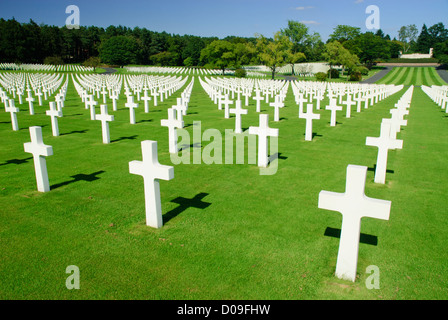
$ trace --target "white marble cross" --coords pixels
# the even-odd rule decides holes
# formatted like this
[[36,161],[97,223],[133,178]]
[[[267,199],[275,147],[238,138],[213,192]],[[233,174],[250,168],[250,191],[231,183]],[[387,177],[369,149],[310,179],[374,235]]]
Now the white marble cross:
[[222,102],[224,105],[224,116],[226,119],[230,118],[229,109],[230,104],[233,104],[233,101],[231,100],[229,100],[228,94],[225,94],[225,98],[222,101]]
[[64,96],[62,94],[58,94],[55,96],[55,100],[57,105],[57,110],[62,112],[64,107]]
[[8,107],[5,111],[10,113],[12,126],[13,131],[18,131],[19,129],[17,115],[18,111],[19,113],[19,108],[17,107],[15,107],[15,101],[12,99],[10,99],[5,101],[5,106],[8,105]]
[[34,99],[32,96],[28,96],[25,100],[29,103],[29,109],[30,115],[34,115],[34,107],[33,103]]
[[312,139],[312,121],[320,119],[320,114],[317,114],[313,113],[313,104],[307,104],[307,111],[306,113],[302,113],[302,116],[299,118],[303,118],[306,119],[306,123],[305,138],[306,141],[311,141]]
[[153,89],[155,90],[150,94],[154,97],[154,106],[157,106],[158,105],[157,96],[161,95],[159,93],[158,91],[157,93],[157,89]]
[[361,104],[364,99],[361,94],[361,92],[359,92],[357,97],[354,98],[355,101],[357,101],[357,111],[358,113],[361,112],[362,108]]
[[397,133],[401,131],[401,126],[406,126],[407,124],[407,120],[402,119],[402,115],[401,117],[398,113],[392,113],[392,117],[389,119],[382,119],[382,122],[390,124],[390,137],[395,140]]
[[62,117],[62,111],[58,111],[55,102],[50,102],[49,104],[50,108],[51,109],[46,111],[46,115],[51,117],[52,132],[53,136],[59,136],[59,132],[58,123],[57,117]]
[[105,144],[109,144],[110,142],[110,135],[109,124],[108,122],[114,121],[114,116],[108,114],[108,110],[107,105],[100,105],[101,113],[97,115],[96,116],[96,120],[97,120],[101,121],[102,127],[102,135],[103,143]]
[[112,99],[113,106],[112,104],[113,108],[113,111],[117,111],[117,101],[119,97],[117,93],[115,92],[113,92],[110,96],[111,101]]
[[[187,115],[187,107],[185,103],[183,103],[183,99],[181,98],[177,98],[176,101],[177,103],[175,107],[176,109],[177,110],[181,112],[183,116]],[[178,117],[179,119],[179,116]]]
[[33,154],[34,161],[35,173],[37,183],[37,187],[39,192],[46,192],[50,191],[50,188],[46,163],[45,157],[53,155],[53,151],[52,147],[44,144],[42,136],[42,128],[37,126],[29,127],[31,139],[32,142],[24,143],[24,148],[25,152]]
[[106,86],[104,85],[103,84],[102,89],[100,93],[102,94],[103,100],[103,104],[106,104],[107,100],[106,102],[106,96],[108,93],[107,89],[106,91]]
[[284,107],[284,103],[281,100],[280,94],[275,97],[275,102],[268,104],[272,107],[274,107],[274,121],[277,122],[279,121],[279,109]]
[[256,100],[256,112],[261,112],[261,101],[265,99],[260,95],[260,90],[258,89],[255,90],[255,96],[251,99]]
[[245,97],[245,105],[246,107],[249,106],[249,98],[251,95],[251,93],[249,89],[245,89],[243,93],[243,94]]
[[144,101],[144,112],[147,113],[149,112],[149,102],[152,98],[151,97],[147,95],[147,90],[145,87],[144,92],[143,98],[142,96],[141,99],[142,100]]
[[296,102],[299,106],[299,119],[302,116],[303,112],[303,103],[308,101],[307,100],[306,97],[305,99],[302,93],[299,93],[296,99]]
[[235,133],[242,133],[241,122],[241,115],[249,113],[247,109],[242,109],[240,100],[236,100],[235,105],[236,103],[236,108],[234,109],[230,109],[229,112],[233,114],[235,114]]
[[373,146],[378,148],[378,153],[375,173],[375,177],[374,182],[377,183],[385,184],[387,166],[388,150],[391,149],[401,149],[403,145],[403,141],[395,139],[390,136],[391,125],[386,122],[382,122],[381,125],[380,137],[372,138],[374,137],[366,137],[366,146]]
[[170,166],[160,165],[158,161],[157,142],[155,141],[146,140],[141,142],[143,161],[133,161],[129,162],[129,173],[143,176],[144,182],[145,203],[146,213],[146,225],[156,228],[161,228],[163,225],[159,179],[166,180],[170,180],[174,178],[174,168]]
[[391,205],[390,201],[376,199],[370,198],[365,195],[365,184],[367,171],[367,167],[363,166],[348,165],[347,170],[345,193],[336,193],[322,190],[319,194],[318,207],[322,209],[341,212],[342,216],[342,221],[340,241],[336,269],[336,276],[341,279],[348,280],[354,282],[356,278],[360,234],[361,220],[363,217],[367,217],[385,220],[389,219]]
[[131,95],[130,94],[127,98],[127,102],[125,105],[125,107],[129,108],[130,116],[130,124],[134,124],[136,123],[135,118],[135,108],[138,108],[138,104],[136,103],[134,103],[134,97]]
[[39,107],[40,106],[42,106],[42,97],[43,93],[41,91],[39,87],[37,90],[37,93],[35,93],[35,96],[39,97],[38,98]]
[[168,108],[168,119],[165,119],[161,120],[161,126],[168,127],[169,137],[169,153],[173,154],[177,153],[178,150],[177,145],[177,135],[176,128],[183,128],[184,123],[182,122],[184,121],[177,120],[177,118],[175,114],[175,110],[174,108],[170,108],[169,110]]
[[351,116],[351,106],[356,104],[356,102],[351,99],[351,93],[347,94],[347,100],[341,103],[346,105],[346,118],[350,118]]
[[224,95],[220,92],[222,91],[219,91],[214,95],[217,101],[218,106],[218,110],[222,110],[222,101],[224,97]]
[[86,107],[89,107],[90,109],[90,116],[91,120],[95,120],[95,107],[97,104],[98,103],[94,100],[94,96],[93,95],[89,95],[88,97],[88,101],[86,101]]
[[336,126],[336,112],[342,110],[342,106],[338,106],[336,103],[336,99],[330,99],[330,104],[324,109],[332,111],[331,112],[331,115],[330,126]]
[[249,127],[249,134],[258,135],[258,167],[268,167],[268,137],[279,137],[279,129],[269,127],[269,115],[265,114],[259,114],[259,127]]

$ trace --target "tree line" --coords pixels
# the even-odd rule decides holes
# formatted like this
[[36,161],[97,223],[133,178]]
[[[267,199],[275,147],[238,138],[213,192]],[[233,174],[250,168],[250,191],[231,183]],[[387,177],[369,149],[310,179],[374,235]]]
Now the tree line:
[[405,26],[398,31],[399,39],[392,39],[381,30],[362,33],[360,28],[346,25],[337,25],[325,44],[317,32],[312,32],[305,24],[295,21],[288,21],[286,28],[280,30],[271,38],[258,34],[253,37],[243,37],[229,36],[225,38],[169,34],[165,32],[155,32],[141,27],[130,28],[123,26],[110,26],[106,28],[92,26],[73,29],[42,24],[38,25],[32,20],[28,23],[20,23],[13,18],[8,20],[0,19],[0,62],[33,63],[81,63],[87,61],[96,67],[100,62],[107,64],[123,66],[131,64],[169,66],[199,66],[209,68],[238,68],[243,65],[252,65],[263,64],[271,68],[273,76],[279,66],[301,62],[326,61],[333,65],[341,65],[349,70],[364,67],[370,68],[376,61],[397,58],[401,52],[418,52],[427,53],[430,48],[434,48],[434,56],[446,64],[448,55],[448,31],[442,22],[428,28],[424,25],[419,35],[415,25]]

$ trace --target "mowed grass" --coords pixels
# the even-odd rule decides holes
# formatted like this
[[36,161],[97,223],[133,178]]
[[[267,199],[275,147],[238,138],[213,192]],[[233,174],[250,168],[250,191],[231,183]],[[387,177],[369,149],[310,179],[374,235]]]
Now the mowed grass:
[[[49,102],[42,107],[36,106],[36,115],[29,116],[26,104],[20,106],[19,121],[20,131],[12,132],[9,113],[0,110],[0,174],[1,216],[0,233],[0,298],[9,299],[446,299],[448,274],[446,199],[444,187],[448,181],[446,162],[448,154],[447,117],[419,88],[415,89],[407,125],[398,136],[405,141],[403,150],[389,151],[387,185],[376,185],[373,181],[377,149],[365,146],[366,136],[379,136],[381,119],[390,117],[389,112],[406,88],[358,114],[354,106],[351,119],[345,118],[345,109],[337,115],[337,127],[330,127],[330,112],[323,109],[329,99],[322,101],[321,119],[313,122],[313,142],[304,142],[305,120],[297,118],[298,110],[290,87],[280,122],[273,122],[273,109],[262,102],[262,112],[270,114],[270,127],[279,128],[278,169],[276,175],[262,176],[255,164],[239,164],[175,164],[175,179],[160,182],[164,227],[156,230],[146,226],[142,177],[129,174],[129,161],[141,159],[141,140],[157,140],[160,164],[172,165],[168,151],[168,128],[160,126],[160,120],[167,117],[166,110],[175,103],[183,88],[155,107],[145,114],[142,101],[136,112],[137,125],[129,125],[129,113],[122,93],[118,112],[113,112],[109,101],[109,111],[116,119],[110,125],[112,144],[102,145],[100,121],[92,121],[70,81],[63,117],[59,119],[60,137],[52,137],[50,119],[45,114]],[[320,190],[343,192],[348,164],[363,165],[369,168],[366,185],[366,196],[393,201],[390,220],[386,221],[366,218],[362,220],[357,279],[355,283],[339,280],[334,276],[339,240],[335,235],[341,226],[341,213],[317,209]],[[205,93],[196,76],[185,124],[191,135],[191,154],[201,140],[193,136],[193,121],[201,121],[201,130],[218,129],[224,135],[224,129],[234,129],[234,118],[226,119]],[[43,125],[44,143],[53,146],[54,155],[46,158],[52,192],[42,194],[37,192],[31,155],[23,152],[23,143],[30,141],[28,126]],[[69,264],[80,268],[80,290],[68,290],[65,285]],[[371,265],[379,266],[380,273],[380,289],[367,289],[365,283],[369,275],[365,269]],[[251,100],[248,115],[243,115],[242,127],[258,126],[258,115]],[[210,142],[202,141],[202,152]]]
[[435,67],[394,67],[388,74],[375,83],[380,84],[411,85],[419,86],[424,85],[428,86],[435,85],[439,86],[448,84],[437,74]]

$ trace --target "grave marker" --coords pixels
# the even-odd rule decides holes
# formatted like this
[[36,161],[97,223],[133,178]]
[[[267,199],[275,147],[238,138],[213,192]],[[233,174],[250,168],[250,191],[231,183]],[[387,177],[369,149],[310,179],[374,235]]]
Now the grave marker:
[[24,148],[25,152],[33,154],[35,171],[36,180],[39,193],[40,192],[46,192],[50,191],[50,188],[46,163],[45,157],[53,155],[53,151],[52,147],[44,144],[42,136],[42,128],[37,126],[28,128],[30,129],[31,142],[25,143]]
[[134,97],[131,95],[130,94],[127,98],[127,102],[125,105],[125,107],[129,108],[130,116],[130,124],[134,124],[136,123],[135,118],[135,108],[138,108],[138,104],[136,103],[134,103]]
[[105,144],[109,144],[110,142],[110,137],[109,124],[108,122],[114,121],[114,116],[108,114],[108,110],[107,105],[100,105],[101,113],[97,115],[96,116],[96,120],[97,120],[101,121],[102,127],[102,135],[103,143]]
[[268,167],[268,137],[278,137],[279,133],[279,129],[269,128],[269,115],[265,114],[259,114],[259,127],[249,127],[249,134],[258,135],[258,167]]
[[174,108],[170,108],[169,110],[168,108],[168,119],[165,119],[161,120],[161,126],[168,127],[169,137],[169,153],[173,154],[177,153],[178,150],[177,145],[177,133],[176,128],[183,128],[184,123],[182,122],[184,121],[177,120],[175,113],[175,109]]
[[46,115],[51,117],[52,132],[53,136],[59,136],[59,132],[58,123],[57,117],[62,117],[62,112],[57,110],[56,103],[54,102],[50,102],[49,104],[50,108],[51,109],[46,111]]
[[303,115],[299,118],[303,118],[306,119],[305,140],[307,141],[311,141],[312,139],[312,121],[320,119],[320,114],[317,114],[313,113],[313,104],[307,104],[307,112],[302,114]]
[[170,166],[160,165],[158,161],[157,142],[155,141],[146,140],[141,142],[143,161],[133,161],[129,162],[129,169],[131,174],[139,175],[143,176],[144,182],[145,203],[146,213],[146,225],[156,228],[161,228],[163,224],[161,205],[161,203],[159,179],[166,180],[170,180],[174,178],[174,168]]
[[375,177],[374,181],[377,183],[385,184],[386,172],[387,167],[388,149],[401,149],[403,145],[403,140],[398,140],[390,136],[391,127],[390,123],[382,122],[381,125],[380,137],[372,138],[374,137],[366,137],[366,146],[373,146],[378,148],[377,162],[376,164]]
[[247,109],[242,109],[241,106],[241,102],[242,101],[238,100],[236,102],[236,108],[234,109],[232,109],[228,112],[235,114],[235,133],[242,133],[241,122],[241,115],[249,113]]
[[376,199],[370,198],[365,195],[365,184],[367,171],[367,167],[361,166],[349,165],[347,169],[346,186],[345,193],[336,193],[322,190],[319,194],[318,207],[322,209],[340,212],[343,215],[339,248],[336,269],[336,276],[341,279],[348,280],[354,282],[356,277],[361,221],[362,217],[367,217],[385,220],[389,219],[391,205],[390,201]]

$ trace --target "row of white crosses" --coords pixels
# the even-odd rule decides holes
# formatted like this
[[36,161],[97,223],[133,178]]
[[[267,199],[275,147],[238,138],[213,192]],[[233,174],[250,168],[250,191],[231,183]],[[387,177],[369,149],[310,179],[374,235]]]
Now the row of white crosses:
[[[248,110],[242,108],[241,93],[246,97],[245,106],[248,106],[248,101],[252,94],[252,91],[255,92],[256,108],[256,112],[261,112],[260,101],[265,100],[260,93],[264,91],[267,103],[270,96],[275,97],[274,102],[267,104],[274,108],[274,121],[278,122],[280,119],[280,109],[284,107],[284,100],[289,87],[289,82],[281,81],[257,80],[250,79],[244,83],[241,79],[233,80],[218,78],[205,78],[205,82],[199,77],[202,86],[214,103],[218,105],[218,110],[222,110],[224,105],[224,118],[229,119],[231,114],[235,114],[235,133],[242,133],[241,122],[241,116],[247,114]],[[230,100],[229,95],[231,92],[233,97],[237,99],[236,101]],[[235,108],[230,110],[230,105],[235,103]]]
[[[172,179],[174,171],[172,167],[160,166],[157,159],[157,143],[153,141],[142,141],[143,162],[133,161],[129,164],[130,172],[134,174],[140,174],[144,176],[145,186],[145,197],[147,217],[147,225],[157,228],[159,228],[163,225],[162,220],[160,200],[160,193],[158,179]],[[25,152],[32,153],[34,160],[36,179],[38,191],[43,192],[49,192],[50,188],[45,157],[53,155],[53,147],[43,144],[42,127],[30,127],[31,142],[25,143],[24,146]],[[101,114],[95,116],[95,120],[102,121],[103,143],[109,143],[110,141],[108,122],[113,121],[114,117],[108,114],[107,109],[107,105],[101,105]],[[194,80],[194,78],[184,91],[181,99],[185,100],[187,104],[190,98]],[[48,114],[52,116],[52,123],[59,114],[56,108],[56,102],[50,102],[51,110]],[[57,122],[51,126],[57,129]]]
[[168,114],[168,119],[161,120],[161,126],[168,127],[169,149],[169,153],[174,154],[178,153],[177,138],[177,128],[183,128],[184,126],[183,116],[187,114],[188,106],[190,99],[191,94],[194,83],[194,77],[182,93],[180,98],[177,98],[177,104],[173,106],[167,110]]
[[396,139],[397,132],[400,132],[400,128],[407,125],[407,121],[402,118],[409,113],[407,109],[410,107],[413,91],[413,86],[411,86],[400,99],[393,109],[389,110],[392,115],[390,119],[382,119],[380,134],[378,138],[367,137],[365,145],[377,147],[378,151],[374,182],[381,184],[385,184],[387,167],[388,150],[402,149],[404,141]]
[[[107,76],[89,75],[77,75],[76,80],[72,77],[76,89],[79,95],[83,100],[86,109],[90,109],[90,116],[91,120],[98,120],[102,121],[103,142],[109,144],[110,138],[108,122],[115,120],[108,112],[105,102],[108,96],[113,102],[113,111],[117,111],[117,102],[121,89],[124,84],[124,92],[126,99],[125,107],[129,109],[129,118],[130,124],[136,124],[135,110],[139,105],[134,99],[137,93],[137,101],[143,100],[145,107],[145,113],[149,113],[149,108],[148,101],[152,99],[148,95],[148,90],[153,90],[152,95],[155,95],[154,100],[154,106],[157,106],[157,97],[158,95],[167,97],[184,85],[188,78],[166,77],[141,75],[137,76],[129,76],[111,75]],[[101,111],[101,115],[96,115],[95,107],[98,103],[94,97],[96,91],[97,99],[101,93],[103,97],[103,104],[100,105]],[[144,95],[140,96],[143,89]]]
[[149,66],[147,67],[125,67],[129,72],[140,73],[147,73],[168,74],[166,73],[172,74],[195,75],[221,75],[223,71],[214,69],[201,69],[182,67],[161,67]]
[[[293,81],[292,84],[293,93],[295,97],[295,101],[299,108],[299,118],[306,119],[305,136],[305,141],[312,141],[312,121],[320,119],[320,115],[313,112],[314,107],[313,100],[317,100],[316,109],[319,110],[321,101],[324,97],[326,92],[329,99],[329,105],[324,108],[331,112],[330,121],[330,126],[336,126],[336,112],[344,110],[342,106],[338,105],[338,99],[340,104],[346,105],[346,110],[345,117],[350,119],[351,115],[352,106],[357,105],[357,112],[361,112],[360,101],[366,101],[365,108],[375,101],[378,102],[403,88],[403,86],[387,86],[383,85],[379,86],[375,85],[371,88],[367,85],[336,83],[338,84],[330,83],[302,81]],[[303,111],[305,102],[307,105],[307,109],[306,113]],[[342,96],[346,96],[346,100],[342,100]],[[352,93],[355,98],[352,100]]]
[[[18,131],[19,129],[17,114],[21,110],[15,105],[14,92],[19,91],[18,88],[23,89],[27,82],[28,81],[14,81],[18,78],[15,76],[9,77],[4,75],[4,76],[0,82],[2,86],[9,89],[9,92],[13,92],[13,98],[10,99],[5,91],[1,90],[0,93],[1,99],[5,106],[5,112],[9,112],[11,115],[11,122],[13,131]],[[48,84],[42,78],[41,83],[44,88],[48,88],[49,89],[44,91],[49,94],[45,99],[49,98],[61,83],[64,77],[51,78],[44,77],[52,83]],[[61,111],[65,97],[68,82],[68,78],[67,80],[55,97],[59,111]],[[26,99],[29,103],[29,109],[30,115],[34,115],[34,110],[33,99],[30,92],[34,91],[27,86],[28,98]],[[52,104],[50,101],[50,114],[46,113],[52,117],[53,135],[59,135],[57,125],[52,114]],[[20,95],[19,96],[19,103],[21,102]],[[38,87],[38,94],[39,92],[40,87]],[[16,90],[13,89],[17,85]]]
[[44,71],[65,72],[69,71],[74,72],[91,72],[95,69],[92,67],[88,67],[77,65],[58,65],[36,64],[27,64],[5,63],[0,63],[0,70],[15,70],[38,71]]
[[[259,167],[266,168],[269,162],[268,147],[268,137],[279,137],[279,129],[269,127],[269,115],[265,114],[259,114],[259,127],[250,126],[248,130],[249,134],[258,135],[258,160],[257,162]],[[235,114],[235,127],[234,132],[237,134],[242,133],[241,122],[241,115],[248,114],[248,109],[242,109],[242,100],[235,100],[235,109],[229,109],[229,105],[234,103],[228,98],[228,94],[222,95],[209,83],[199,78],[199,80],[203,88],[212,99],[216,96],[220,99],[224,98],[224,100],[218,103],[220,106],[222,102],[225,106],[225,118],[228,118],[230,113]],[[288,88],[288,83],[285,83],[272,106],[277,110],[284,106],[283,101],[286,95]],[[278,110],[275,115],[278,119]],[[223,110],[219,106],[218,109]],[[254,90],[257,91],[258,87]],[[258,109],[257,112],[261,112]]]
[[[322,209],[340,212],[343,216],[342,221],[340,241],[335,274],[339,278],[355,282],[356,278],[359,244],[361,221],[362,217],[366,217],[385,220],[389,220],[391,206],[391,202],[389,201],[370,198],[365,195],[365,185],[367,172],[368,168],[364,166],[348,165],[346,176],[346,187],[344,193],[337,193],[326,191],[321,191],[319,195],[318,207]],[[384,183],[387,164],[387,153],[389,149],[402,148],[402,141],[395,138],[396,132],[392,134],[390,128],[390,124],[386,121],[391,119],[383,119],[381,126],[381,136],[378,138],[373,138],[367,137],[365,145],[378,147],[378,154],[375,178],[375,183]],[[413,90],[412,85],[405,93],[391,111],[392,117],[397,117],[402,120],[403,116],[408,113],[407,110],[410,106]]]
[[443,110],[445,110],[445,113],[448,113],[448,86],[438,86],[432,85],[431,87],[423,85],[421,87],[422,89],[432,101],[433,101]]

